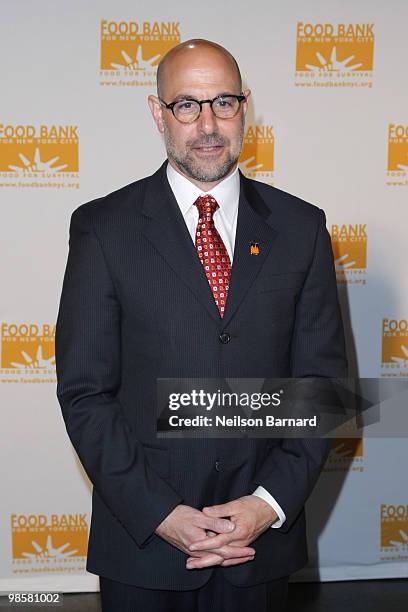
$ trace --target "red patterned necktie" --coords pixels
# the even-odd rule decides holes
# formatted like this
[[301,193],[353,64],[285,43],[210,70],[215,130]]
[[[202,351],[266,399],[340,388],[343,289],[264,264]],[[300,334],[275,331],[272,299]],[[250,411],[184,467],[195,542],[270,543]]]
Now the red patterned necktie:
[[221,317],[223,317],[228,293],[231,273],[231,262],[225,245],[214,224],[213,215],[218,206],[216,201],[211,195],[199,196],[194,203],[197,207],[199,212],[199,217],[196,232],[195,244],[198,255],[202,263],[216,303]]

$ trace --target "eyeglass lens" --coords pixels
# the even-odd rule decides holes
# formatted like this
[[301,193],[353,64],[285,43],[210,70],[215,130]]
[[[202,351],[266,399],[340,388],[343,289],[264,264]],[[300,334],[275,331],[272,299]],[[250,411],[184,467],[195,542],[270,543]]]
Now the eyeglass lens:
[[[215,100],[212,105],[212,110],[217,117],[224,118],[231,118],[236,114],[239,106],[239,102],[236,97],[230,96],[226,96],[224,97],[220,97]],[[200,113],[200,105],[197,101],[191,100],[181,100],[174,105],[174,114],[179,121],[189,122],[194,120]]]

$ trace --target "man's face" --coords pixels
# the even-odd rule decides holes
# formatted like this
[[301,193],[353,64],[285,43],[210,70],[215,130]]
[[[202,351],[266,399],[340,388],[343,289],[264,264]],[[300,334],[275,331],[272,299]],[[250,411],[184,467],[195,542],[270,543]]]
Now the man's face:
[[[161,106],[155,96],[149,96],[149,104],[158,127],[164,136],[168,158],[183,174],[198,182],[207,184],[217,182],[226,176],[234,169],[241,152],[244,133],[244,122],[247,105],[246,101],[241,102],[237,115],[229,119],[221,119],[214,115],[209,104],[203,104],[200,116],[190,124],[181,123],[174,117],[172,111]],[[240,94],[238,76],[232,62],[221,53],[212,49],[196,47],[180,53],[166,65],[161,96],[165,102],[170,103],[181,97],[190,97],[198,100],[211,99],[222,94]],[[249,97],[250,93],[247,89],[244,93]]]

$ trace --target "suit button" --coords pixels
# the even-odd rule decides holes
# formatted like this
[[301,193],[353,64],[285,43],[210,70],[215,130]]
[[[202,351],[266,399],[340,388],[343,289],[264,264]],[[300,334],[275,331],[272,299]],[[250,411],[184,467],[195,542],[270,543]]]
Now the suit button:
[[221,471],[220,461],[218,460],[216,460],[215,463],[215,470],[217,471]]
[[221,343],[225,344],[229,342],[231,338],[230,334],[227,332],[223,332],[219,335],[219,339]]

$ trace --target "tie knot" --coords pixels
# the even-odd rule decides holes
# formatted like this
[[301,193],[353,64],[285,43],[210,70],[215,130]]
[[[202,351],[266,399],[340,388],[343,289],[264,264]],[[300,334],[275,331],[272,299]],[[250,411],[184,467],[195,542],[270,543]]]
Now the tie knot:
[[218,207],[218,204],[214,197],[210,195],[206,195],[204,196],[199,196],[194,204],[198,209],[200,216],[204,215],[211,218],[213,214]]

